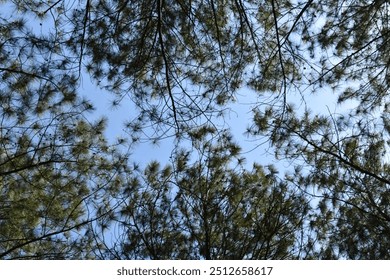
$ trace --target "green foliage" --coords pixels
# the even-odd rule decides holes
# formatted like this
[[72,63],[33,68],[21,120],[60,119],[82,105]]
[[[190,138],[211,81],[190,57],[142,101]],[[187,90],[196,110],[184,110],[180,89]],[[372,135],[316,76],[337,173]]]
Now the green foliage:
[[[104,119],[92,122],[85,118],[93,108],[90,103],[77,97],[77,75],[66,67],[69,57],[61,57],[57,42],[50,36],[34,34],[24,19],[12,18],[4,18],[2,12],[0,18],[0,105],[0,259],[77,259],[94,257],[93,239],[85,233],[103,216],[110,212],[109,208],[100,209],[100,201],[113,196],[118,186],[115,185],[124,169],[125,160],[117,158],[119,154],[115,146],[109,146],[103,136],[105,125]],[[23,10],[23,2],[18,7]]]
[[[246,0],[176,1],[172,0],[116,1],[87,0],[83,1],[14,1],[0,2],[0,258],[24,258],[48,259],[71,258],[198,259],[317,258],[388,259],[390,217],[389,200],[389,59],[389,2],[356,0],[260,1]],[[265,140],[275,152],[276,159],[290,164],[291,168],[255,165],[250,171],[245,166],[242,151],[221,121],[241,88],[249,88],[257,94],[252,104],[253,120],[248,126],[248,134]],[[128,97],[138,110],[124,126],[129,136],[129,146],[121,150],[104,139],[105,120],[92,122],[87,115],[94,110],[91,103],[80,98],[82,77],[90,78],[100,87],[112,93],[114,107]],[[172,150],[172,162],[164,168],[160,162],[152,162],[143,170],[128,163],[131,145],[145,139],[154,141],[172,136],[180,149]],[[310,102],[311,94],[327,100],[331,92],[339,106],[354,106],[348,111],[320,113]],[[105,236],[114,229],[121,229],[116,239],[108,241]]]
[[[297,241],[299,233],[303,231],[303,224],[309,210],[308,205],[302,193],[293,191],[283,182],[278,181],[271,169],[267,171],[259,165],[255,165],[250,171],[244,169],[238,162],[237,155],[231,153],[232,142],[227,134],[219,138],[200,141],[192,153],[196,160],[192,161],[186,152],[178,152],[174,155],[172,164],[161,169],[156,161],[148,165],[141,180],[137,180],[118,221],[122,226],[126,236],[118,244],[116,251],[121,258],[132,259],[289,259],[297,257]],[[184,165],[186,168],[177,168]]]
[[[1,123],[0,170],[0,256],[7,259],[20,258],[56,259],[69,258],[93,258],[91,246],[92,240],[84,236],[85,231],[98,217],[93,214],[99,207],[99,201],[112,195],[115,189],[114,178],[119,178],[124,162],[115,158],[115,147],[108,147],[102,138],[104,126],[103,122],[87,123],[79,106],[84,107],[84,103],[76,104],[57,115],[45,114],[43,118],[36,119],[34,111],[24,107],[27,117],[35,120],[31,122],[27,121],[21,123],[13,118],[8,118]],[[104,209],[102,213],[108,213],[110,209]]]

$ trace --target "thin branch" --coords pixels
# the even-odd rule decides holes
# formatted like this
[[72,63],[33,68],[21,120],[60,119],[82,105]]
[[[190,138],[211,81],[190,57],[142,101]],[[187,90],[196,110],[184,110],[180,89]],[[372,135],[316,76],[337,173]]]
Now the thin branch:
[[0,71],[13,73],[18,74],[20,74],[28,76],[39,79],[46,81],[53,85],[54,85],[54,87],[61,91],[61,90],[56,83],[54,83],[52,79],[47,78],[34,73],[27,72],[22,70],[13,69],[0,67]]
[[283,92],[283,104],[282,119],[283,117],[286,109],[286,105],[287,101],[286,102],[287,96],[287,79],[284,67],[283,59],[282,50],[281,51],[282,46],[279,34],[279,30],[275,5],[275,0],[271,1],[272,6],[272,10],[274,21],[274,22],[276,33],[277,44],[278,50],[279,61],[282,73],[283,79],[283,86],[282,84]]
[[299,137],[302,139],[315,149],[323,153],[331,156],[337,159],[341,162],[354,169],[362,173],[372,177],[385,184],[390,185],[390,180],[389,180],[378,175],[358,165],[331,151],[325,149],[321,147],[300,133],[295,131],[294,133]]
[[170,72],[168,59],[166,55],[165,49],[165,45],[163,40],[162,27],[162,1],[164,0],[158,0],[157,3],[158,22],[157,25],[159,40],[160,45],[165,67],[165,78],[166,80],[168,93],[171,101],[171,104],[173,113],[174,121],[177,127],[177,136],[178,134],[180,129],[177,117],[177,112],[171,86],[170,79]]
[[43,13],[44,14],[45,14],[53,8],[63,0],[59,0],[53,4],[46,9]]
[[315,0],[309,0],[297,16],[292,26],[284,39],[283,43],[280,45],[284,45],[293,31],[299,20],[300,20],[304,13],[309,7],[313,2]]
[[243,16],[245,23],[248,27],[249,32],[253,43],[259,60],[261,60],[261,54],[260,49],[257,42],[255,33],[252,27],[247,14],[245,10],[245,8],[241,0],[235,0],[235,3],[239,12],[241,18],[241,16]]
[[218,19],[217,17],[215,4],[213,0],[211,0],[211,8],[212,8],[214,24],[216,29],[217,35],[218,48],[221,61],[222,65],[222,70],[224,74],[225,79],[227,76],[225,67],[226,68],[224,59],[223,54],[221,40],[220,41],[221,34],[218,23]]
[[376,41],[389,35],[390,33],[390,31],[387,31],[387,32],[376,37],[371,40],[364,45],[360,48],[352,53],[348,55],[330,68],[328,69],[319,76],[320,77],[311,83],[314,84],[315,84],[320,81],[328,74],[333,71],[337,67],[342,65],[364,50],[370,46]]
[[60,230],[43,235],[32,239],[21,243],[16,245],[4,252],[0,253],[0,259],[4,258],[6,256],[14,251],[23,247],[29,244],[40,241],[49,237],[59,234],[71,231],[72,230],[85,225],[89,223],[93,222],[99,219],[108,214],[108,212],[106,212],[92,219],[90,219],[80,223],[68,228],[65,228],[65,224]]
[[80,79],[81,73],[81,67],[83,55],[85,43],[85,38],[87,25],[89,13],[90,7],[90,0],[87,0],[83,22],[83,31],[81,41],[80,51],[79,64],[79,72],[78,74]]
[[31,164],[24,166],[11,170],[3,172],[0,172],[0,176],[4,176],[19,172],[24,170],[38,167],[44,165],[55,163],[63,163],[68,162],[77,163],[77,161],[71,160],[63,161],[65,160],[51,160],[47,161],[41,162],[35,164]]

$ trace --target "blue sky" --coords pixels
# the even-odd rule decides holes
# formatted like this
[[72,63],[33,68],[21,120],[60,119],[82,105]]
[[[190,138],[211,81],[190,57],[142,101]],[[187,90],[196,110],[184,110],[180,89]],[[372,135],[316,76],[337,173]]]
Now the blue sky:
[[[252,121],[252,108],[258,101],[265,101],[264,97],[259,97],[256,92],[244,88],[239,91],[236,96],[237,103],[230,105],[230,112],[225,115],[225,121],[230,127],[235,139],[242,147],[243,154],[247,159],[247,166],[250,167],[254,161],[264,165],[271,164],[275,164],[279,166],[281,172],[290,165],[286,163],[277,162],[272,155],[272,149],[270,149],[268,143],[261,144],[266,139],[255,139],[244,135],[247,127]],[[128,137],[124,130],[124,122],[135,117],[136,113],[134,107],[129,98],[124,98],[118,107],[112,107],[112,101],[115,96],[106,91],[102,90],[94,84],[88,74],[84,72],[82,76],[81,84],[79,90],[80,97],[85,97],[93,103],[96,109],[93,115],[89,116],[93,119],[104,116],[108,119],[106,134],[108,140],[113,142],[119,137]],[[288,102],[294,102],[303,110],[306,105],[315,113],[327,114],[342,110],[336,103],[336,98],[331,89],[327,88],[322,88],[314,94],[310,93],[310,88],[303,92],[307,104],[300,103],[299,99],[302,97],[297,93],[288,91]],[[170,138],[162,140],[156,145],[149,143],[141,143],[137,145],[133,151],[132,160],[138,162],[146,163],[152,160],[158,160],[163,163],[169,159],[173,146],[174,138]],[[30,17],[28,25],[32,26],[37,33],[45,32],[51,28],[52,20],[49,16],[44,20],[44,24],[40,26],[40,20]],[[2,7],[7,7],[9,2],[1,3]],[[297,38],[294,39],[292,34],[292,40],[301,40]],[[345,106],[343,106],[343,111],[345,110]]]
[[[247,159],[247,165],[249,169],[255,161],[264,165],[271,164],[279,165],[281,173],[286,168],[290,167],[288,163],[278,161],[273,157],[272,150],[267,143],[261,144],[265,140],[246,136],[245,133],[247,126],[251,124],[252,120],[252,109],[256,103],[258,98],[256,92],[246,89],[241,89],[237,95],[237,102],[231,105],[231,110],[225,115],[225,121],[230,127],[235,139],[242,147],[243,156]],[[96,110],[91,117],[96,118],[103,116],[107,117],[108,123],[106,133],[107,139],[113,142],[119,137],[128,137],[124,129],[124,122],[136,116],[134,106],[128,98],[124,98],[118,107],[112,107],[112,101],[114,97],[111,93],[100,89],[95,85],[91,81],[87,74],[84,74],[80,88],[80,96],[83,96],[94,103]],[[347,110],[353,106],[340,106],[336,104],[336,97],[329,88],[325,88],[315,94],[307,94],[306,99],[306,104],[299,103],[298,96],[291,93],[288,100],[294,102],[303,112],[305,105],[315,113],[326,114]],[[144,165],[152,160],[157,160],[163,163],[167,162],[173,148],[174,138],[170,138],[162,140],[157,144],[145,143],[139,143],[133,151],[131,159]]]
[[[272,164],[276,166],[279,171],[279,176],[283,177],[284,172],[294,167],[287,161],[279,161],[274,158],[272,149],[267,142],[263,143],[266,139],[247,137],[245,133],[247,126],[251,124],[252,120],[252,111],[253,107],[259,101],[264,101],[264,97],[259,97],[258,93],[245,88],[239,91],[236,96],[237,103],[231,105],[230,112],[226,114],[225,121],[230,127],[236,141],[241,145],[243,155],[247,160],[247,168],[251,168],[252,164],[255,162],[265,165]],[[93,83],[87,73],[83,73],[79,91],[80,97],[84,97],[92,102],[96,109],[94,113],[90,115],[91,119],[98,118],[104,116],[108,121],[105,135],[110,142],[114,143],[117,138],[122,137],[129,137],[124,130],[124,123],[130,119],[134,118],[137,114],[134,107],[129,98],[124,98],[117,108],[112,106],[112,101],[115,97],[114,95],[101,89]],[[331,88],[321,88],[313,94],[310,88],[303,92],[306,104],[300,102],[301,95],[296,92],[288,91],[288,102],[294,102],[303,111],[305,106],[309,108],[315,113],[328,115],[337,112],[344,112],[353,107],[353,103],[341,106],[336,104],[336,97]],[[164,164],[168,163],[173,147],[174,138],[168,138],[154,145],[150,143],[140,143],[135,147],[129,160],[139,163],[143,167],[152,160],[156,160]],[[32,19],[29,23],[33,26],[36,32],[45,32],[39,22]],[[48,28],[49,24],[45,24],[43,28]],[[298,160],[293,164],[299,164]]]

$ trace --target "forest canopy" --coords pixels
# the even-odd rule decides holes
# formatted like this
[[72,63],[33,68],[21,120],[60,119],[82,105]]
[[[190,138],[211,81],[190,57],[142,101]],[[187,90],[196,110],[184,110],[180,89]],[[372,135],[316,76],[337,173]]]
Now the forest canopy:
[[[388,259],[390,255],[390,168],[388,155],[390,126],[389,88],[390,80],[390,1],[386,0],[307,0],[191,0],[40,1],[2,0],[0,4],[0,259]],[[243,95],[252,118],[246,125],[245,135],[259,146],[249,154],[259,160],[252,165],[246,163],[245,142],[237,141],[227,115],[239,101]],[[125,137],[113,140],[107,137],[109,112],[95,111],[95,104],[102,92],[110,96],[113,106],[129,106],[129,114],[123,126]],[[173,147],[170,158],[145,163],[136,161],[133,155],[144,144],[168,139]],[[96,93],[91,100],[86,100],[83,83],[93,83]],[[264,165],[264,148],[272,152],[273,157]]]

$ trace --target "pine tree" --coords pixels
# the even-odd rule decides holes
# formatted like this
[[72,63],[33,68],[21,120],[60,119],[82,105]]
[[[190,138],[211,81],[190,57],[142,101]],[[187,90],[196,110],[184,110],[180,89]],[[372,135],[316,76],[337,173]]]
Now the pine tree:
[[[183,1],[179,0],[47,1],[1,1],[0,8],[0,257],[5,258],[250,258],[334,258],[371,259],[388,258],[389,206],[389,165],[388,161],[389,115],[389,2],[385,0],[264,1],[238,0]],[[128,154],[111,146],[103,137],[104,121],[91,122],[87,114],[93,106],[80,98],[82,77],[90,78],[96,85],[113,94],[113,106],[128,98],[139,111],[129,113],[130,120],[126,125],[131,149],[135,142],[172,137],[179,145],[193,149],[174,150],[172,162],[167,168],[154,161],[142,173],[128,163]],[[276,159],[289,162],[293,170],[275,170],[257,165],[252,170],[234,165],[240,150],[223,131],[228,125],[223,118],[241,88],[253,96],[253,122],[248,123],[248,134],[266,141],[275,152]],[[328,100],[333,96],[339,106],[354,107],[347,111],[319,113],[309,101],[312,95]],[[109,243],[104,237],[114,224],[122,226],[121,236]],[[268,232],[254,231],[248,217],[256,220]],[[275,217],[286,219],[280,235],[273,234],[278,223]],[[302,237],[300,243],[291,232],[299,228]],[[231,240],[251,240],[252,248]]]
[[131,192],[126,206],[121,212],[118,222],[123,228],[124,235],[118,244],[123,245],[116,250],[121,252],[121,258],[132,259],[289,259],[298,258],[300,246],[299,239],[304,230],[305,220],[308,216],[309,206],[301,192],[290,189],[288,185],[278,179],[272,166],[265,167],[255,164],[252,170],[246,170],[242,165],[242,160],[239,156],[240,148],[232,142],[231,136],[225,133],[219,136],[211,134],[209,129],[201,129],[192,133],[194,145],[191,150],[185,149],[178,150],[173,156],[173,163],[163,168],[156,162],[150,163],[142,175],[130,179]]

